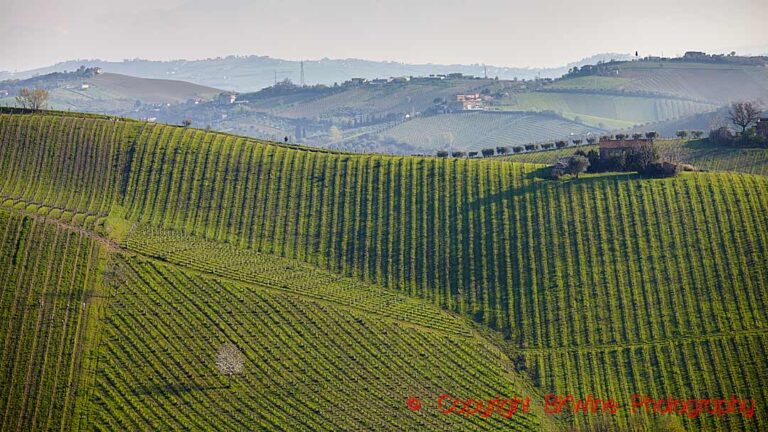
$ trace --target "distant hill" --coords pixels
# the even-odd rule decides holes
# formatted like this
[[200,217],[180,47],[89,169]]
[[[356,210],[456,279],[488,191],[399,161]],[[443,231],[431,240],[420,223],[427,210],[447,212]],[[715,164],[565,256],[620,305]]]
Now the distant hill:
[[[506,112],[493,109],[493,95],[502,92],[523,92],[532,86],[541,85],[541,81],[513,81],[456,78],[443,80],[415,79],[405,82],[367,83],[359,85],[346,84],[338,87],[302,87],[279,86],[258,92],[238,95],[235,104],[213,103],[163,108],[157,117],[158,121],[176,124],[188,117],[197,125],[209,125],[214,129],[269,139],[280,140],[287,136],[289,141],[348,151],[405,154],[431,154],[440,149],[480,150],[486,146],[521,144],[526,142],[552,140],[590,133],[601,133],[604,129],[568,120],[553,113],[521,112]],[[457,94],[487,94],[487,110],[463,110],[452,106]],[[152,112],[141,110],[140,116],[149,117]]]
[[51,73],[51,74],[20,80],[9,80],[0,82],[0,90],[8,91],[8,96],[0,100],[0,104],[13,105],[14,96],[21,87],[46,88],[50,93],[49,105],[56,109],[70,109],[100,112],[125,113],[135,107],[137,101],[141,104],[174,104],[193,99],[212,100],[222,90],[176,80],[140,78],[121,74],[109,73]]
[[[253,92],[272,85],[277,80],[288,78],[297,83],[301,81],[301,62],[261,56],[228,56],[210,59],[159,61],[137,59],[118,62],[97,60],[73,60],[42,68],[14,73],[0,72],[0,79],[20,79],[65,70],[74,70],[82,65],[101,68],[107,72],[121,73],[140,77],[182,80],[212,87],[241,92]],[[549,78],[559,77],[573,67],[614,59],[621,60],[629,58],[628,54],[607,53],[597,55],[556,68],[521,68],[474,64],[466,65],[413,64],[355,59],[333,59],[309,60],[304,62],[306,83],[331,85],[336,82],[340,83],[355,76],[370,79],[394,76],[420,76],[434,74],[461,73],[483,77],[487,69],[488,77],[531,79],[536,77]]]
[[[301,86],[295,78],[274,83],[274,70],[291,71],[290,67],[281,70],[282,60],[258,57],[234,57],[192,62],[154,62],[136,61],[117,63],[122,67],[193,79],[195,75],[215,77],[224,71],[243,79],[272,71],[271,86],[255,92],[241,92],[232,98],[210,100],[227,85],[212,88],[171,80],[156,80],[106,73],[60,85],[52,93],[51,107],[105,113],[174,124],[190,119],[194,125],[254,137],[359,152],[382,152],[400,154],[424,154],[447,148],[476,151],[486,145],[523,145],[524,140],[549,141],[591,132],[653,130],[672,137],[677,129],[707,129],[719,120],[715,113],[732,100],[768,100],[768,70],[762,57],[706,57],[629,61],[595,59],[595,64],[575,64],[559,79],[498,79],[456,74],[440,75],[441,65],[420,65],[411,71],[422,76],[393,79],[382,78],[404,71],[391,69],[413,66],[398,63],[328,60],[305,63],[305,73],[315,67],[346,77],[360,71],[363,78],[324,85]],[[456,100],[467,95],[481,99],[480,105],[469,110]],[[474,110],[509,113],[509,117],[490,117]],[[60,81],[62,72],[28,79],[33,83],[50,76]],[[14,103],[11,96],[0,102]],[[490,130],[488,119],[495,119]],[[470,119],[480,122],[470,126]],[[90,88],[79,88],[85,82]]]
[[646,60],[633,62],[618,62],[605,67],[610,68],[605,74],[582,76],[558,80],[550,85],[550,89],[621,92],[628,94],[666,95],[715,104],[723,104],[736,100],[750,100],[759,99],[768,100],[768,67],[760,65],[729,64]]
[[690,131],[698,130],[707,133],[711,130],[721,127],[728,127],[733,128],[733,125],[728,118],[728,107],[723,106],[714,111],[699,113],[688,116],[646,125],[638,126],[628,129],[625,133],[656,131],[660,136],[665,137],[672,138],[676,136],[676,132],[681,130]]
[[759,63],[759,58],[743,58],[743,63],[719,63],[677,59],[614,62],[589,66],[587,72],[579,71],[545,84],[534,91],[520,94],[513,93],[499,103],[507,109],[551,111],[570,119],[607,129],[620,129],[637,127],[646,125],[652,129],[656,123],[685,119],[697,114],[711,112],[733,101],[742,100],[768,101],[768,67],[749,63]]
[[512,95],[501,102],[506,110],[539,111],[549,111],[570,119],[605,129],[621,129],[641,124],[651,123],[678,118],[696,113],[711,111],[718,107],[715,104],[662,96],[652,97],[594,92],[566,91],[550,91],[548,86],[540,91],[536,91]]
[[103,73],[87,81],[92,87],[113,94],[118,98],[133,99],[148,103],[172,103],[183,102],[193,98],[212,99],[223,91],[218,89],[178,80],[160,79],[147,79],[112,73]]
[[533,113],[477,112],[462,112],[418,118],[397,125],[379,133],[382,137],[391,139],[411,145],[421,153],[432,154],[437,150],[470,150],[479,151],[485,148],[493,148],[500,146],[522,145],[526,143],[564,139],[572,135],[581,136],[589,133],[599,135],[603,130],[569,121],[556,116]]
[[[292,141],[353,151],[408,153],[422,153],[441,148],[477,150],[483,140],[481,134],[497,133],[480,125],[468,127],[467,119],[489,119],[481,115],[465,115],[452,124],[446,116],[432,117],[445,111],[439,101],[453,101],[458,94],[483,93],[485,109],[525,114],[522,120],[503,126],[507,131],[484,141],[508,145],[521,144],[521,139],[544,141],[592,132],[634,129],[663,130],[664,136],[674,136],[675,127],[686,129],[703,128],[698,121],[688,127],[682,127],[693,119],[703,119],[726,103],[722,96],[728,93],[756,98],[768,94],[768,86],[761,85],[768,72],[765,67],[746,64],[726,65],[668,60],[659,64],[646,61],[601,63],[602,73],[554,80],[517,80],[454,79],[435,81],[417,79],[401,83],[346,85],[323,88],[282,87],[277,86],[254,93],[240,94],[237,107],[200,105],[195,107],[164,110],[157,118],[174,124],[187,117],[210,125],[214,128],[263,138],[276,139],[286,136]],[[534,112],[559,118],[557,127],[552,128],[552,123],[536,123]],[[329,131],[333,125],[339,130],[334,136]]]

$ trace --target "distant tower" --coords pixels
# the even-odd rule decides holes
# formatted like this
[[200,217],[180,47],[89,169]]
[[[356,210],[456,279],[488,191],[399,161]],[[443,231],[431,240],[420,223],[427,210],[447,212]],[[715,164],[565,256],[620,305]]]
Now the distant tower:
[[484,65],[484,78],[486,79],[488,78],[487,71],[487,67],[488,66]]
[[300,82],[301,87],[305,87],[305,81],[304,64],[302,59],[301,63],[301,67]]

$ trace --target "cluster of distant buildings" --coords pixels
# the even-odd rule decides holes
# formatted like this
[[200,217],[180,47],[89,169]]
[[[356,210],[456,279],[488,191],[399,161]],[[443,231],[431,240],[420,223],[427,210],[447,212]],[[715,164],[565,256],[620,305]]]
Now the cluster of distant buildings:
[[472,110],[483,110],[486,108],[485,103],[493,98],[487,95],[482,95],[479,93],[471,93],[469,94],[459,94],[455,95],[455,100],[448,103],[448,108],[453,111]]
[[[91,78],[95,76],[103,73],[102,68],[98,67],[88,67],[80,66],[77,70],[72,73],[77,75],[76,76],[84,78]],[[79,85],[79,90],[87,90],[90,88],[90,84],[84,82]],[[71,88],[71,86],[65,86],[65,88]]]

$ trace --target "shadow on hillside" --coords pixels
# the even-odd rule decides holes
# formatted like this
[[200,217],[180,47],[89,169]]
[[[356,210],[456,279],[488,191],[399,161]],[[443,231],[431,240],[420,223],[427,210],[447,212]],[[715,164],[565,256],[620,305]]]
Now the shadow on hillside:
[[578,179],[574,178],[563,180],[552,180],[548,178],[549,174],[549,168],[542,168],[525,175],[525,185],[518,187],[512,187],[467,203],[461,210],[475,212],[494,204],[501,205],[509,205],[513,199],[523,198],[527,195],[534,195],[538,193],[547,193],[567,191],[577,187],[600,188],[610,184],[625,183],[641,179],[637,173],[618,173],[582,176]]
[[534,180],[538,179],[543,180],[550,180],[551,167],[545,166],[532,171],[525,174],[525,179],[530,180]]
[[35,110],[24,108],[12,107],[8,107],[2,106],[4,107],[0,107],[0,114],[33,114],[43,112],[42,110]]
[[739,147],[713,144],[707,140],[702,139],[700,140],[693,140],[685,142],[681,147],[683,149],[689,152],[696,157],[709,156],[714,156],[731,153],[739,150]]

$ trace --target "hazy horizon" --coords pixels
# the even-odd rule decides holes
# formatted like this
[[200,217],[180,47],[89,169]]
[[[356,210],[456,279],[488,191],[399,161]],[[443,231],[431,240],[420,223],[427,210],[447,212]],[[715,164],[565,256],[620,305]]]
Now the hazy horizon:
[[221,0],[213,7],[203,0],[171,0],[161,3],[149,1],[89,3],[83,0],[3,0],[5,13],[0,18],[0,70],[24,71],[76,59],[98,59],[109,61],[140,58],[150,60],[191,60],[220,57],[256,55],[288,60],[353,59],[418,64],[485,64],[503,67],[538,68],[557,67],[601,53],[632,53],[673,56],[689,50],[716,52],[764,53],[768,44],[768,36],[760,27],[768,16],[768,3],[759,0],[666,2],[655,0],[641,2],[591,0],[575,4],[563,1],[542,4],[529,0],[512,3],[496,0],[470,3],[456,0],[411,2],[367,0],[354,2],[334,1],[319,4],[305,0],[263,1]]

